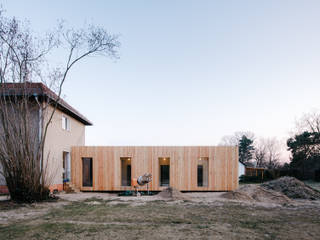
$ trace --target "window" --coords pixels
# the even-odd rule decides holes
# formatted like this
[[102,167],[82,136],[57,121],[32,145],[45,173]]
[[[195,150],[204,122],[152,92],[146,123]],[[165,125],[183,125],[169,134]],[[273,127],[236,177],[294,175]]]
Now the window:
[[197,172],[197,186],[200,187],[207,187],[208,185],[208,157],[203,157],[198,159]]
[[92,185],[92,158],[82,158],[82,172],[83,184],[82,182],[83,187],[92,187],[93,183]]
[[170,158],[159,158],[160,174],[160,186],[169,186],[170,184]]
[[69,182],[70,182],[71,178],[71,168],[70,153],[64,151],[63,154],[63,170],[64,168],[63,176],[63,180]]
[[121,164],[121,186],[131,186],[131,158],[129,157],[122,157],[124,158],[120,158]]
[[202,187],[203,185],[203,165],[198,165],[197,172],[197,183],[199,187]]
[[71,127],[70,123],[70,119],[65,116],[62,116],[62,129],[65,130],[70,131]]

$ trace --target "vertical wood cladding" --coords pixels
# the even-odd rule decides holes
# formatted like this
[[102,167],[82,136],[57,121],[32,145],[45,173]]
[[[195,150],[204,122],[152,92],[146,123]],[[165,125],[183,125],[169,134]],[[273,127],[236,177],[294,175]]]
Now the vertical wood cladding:
[[[121,158],[130,158],[131,164],[131,177],[136,178],[146,173],[152,173],[152,181],[149,185],[149,190],[159,191],[166,187],[160,187],[160,165],[163,158],[169,159],[170,165],[170,186],[182,191],[230,191],[238,188],[238,148],[227,146],[177,146],[130,146],[126,147],[118,146],[114,147],[110,146],[92,147],[94,146],[81,146],[79,147],[72,147],[72,183],[81,190],[94,191],[112,191],[129,190],[131,186],[122,186],[121,181]],[[197,186],[198,163],[200,158],[208,158],[208,184],[205,186]],[[92,187],[86,187],[82,185],[83,179],[82,158],[92,158],[92,170],[93,174],[92,181]],[[146,185],[140,189],[146,191]]]

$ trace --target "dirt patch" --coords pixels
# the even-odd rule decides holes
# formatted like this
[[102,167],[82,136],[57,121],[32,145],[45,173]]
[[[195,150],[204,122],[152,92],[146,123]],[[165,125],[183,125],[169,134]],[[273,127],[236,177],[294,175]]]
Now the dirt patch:
[[27,205],[23,204],[16,203],[10,200],[4,200],[0,201],[0,211],[9,210],[21,208],[26,206]]
[[295,178],[291,177],[284,177],[265,183],[261,184],[262,187],[266,189],[270,189],[276,191],[285,195],[293,199],[319,200],[320,198],[320,192],[308,186],[304,183]]
[[243,192],[239,189],[240,190],[228,192],[221,195],[224,198],[232,200],[247,201],[253,201],[253,197],[252,199],[247,193]]
[[101,202],[97,201],[91,201],[86,203],[89,205],[101,205]]
[[0,225],[2,224],[6,224],[10,222],[14,222],[16,221],[29,219],[37,217],[43,215],[47,213],[53,209],[57,209],[62,207],[68,204],[68,202],[64,201],[60,200],[62,201],[57,201],[45,202],[29,204],[19,204],[11,202],[4,203],[0,201],[0,206],[6,204],[7,207],[0,210]]
[[97,199],[104,200],[117,199],[117,195],[115,194],[105,193],[87,192],[82,192],[80,193],[76,193],[64,194],[62,193],[58,195],[60,199],[67,201],[72,201],[70,202],[77,201],[83,201],[89,199]]
[[190,200],[190,198],[182,193],[176,189],[171,187],[169,187],[160,192],[157,196],[163,199],[168,200],[175,200],[173,201],[180,200]]
[[222,195],[222,197],[233,200],[246,201],[269,202],[267,203],[283,204],[291,202],[291,201],[288,197],[281,193],[272,190],[266,189],[261,186],[257,185],[247,185],[240,187],[238,190],[226,193]]
[[314,200],[320,200],[320,192],[308,186],[295,178],[291,177],[283,177],[278,179],[258,185],[250,184],[252,185],[245,185],[241,187],[235,191],[226,193],[222,195],[223,198],[247,202],[250,201],[271,203],[280,204],[284,204],[292,202],[293,199]]

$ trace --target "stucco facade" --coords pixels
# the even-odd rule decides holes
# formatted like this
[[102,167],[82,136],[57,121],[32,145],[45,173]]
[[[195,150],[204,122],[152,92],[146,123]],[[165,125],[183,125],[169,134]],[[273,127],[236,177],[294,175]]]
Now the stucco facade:
[[[44,155],[47,156],[48,168],[47,175],[48,183],[52,186],[50,187],[60,190],[62,189],[64,168],[63,167],[63,153],[66,152],[71,154],[71,146],[85,146],[85,125],[74,118],[68,115],[57,109],[52,119],[48,129],[46,141],[45,146]],[[62,125],[63,117],[67,118],[70,122],[70,129],[63,129]],[[50,113],[54,108],[50,108],[45,116],[48,118]]]
[[[45,145],[44,152],[45,159],[44,162],[44,169],[46,169],[46,176],[47,182],[52,190],[56,189],[60,191],[63,187],[63,175],[64,169],[63,165],[64,157],[64,152],[69,153],[70,162],[71,160],[71,146],[85,146],[85,124],[84,124],[67,114],[57,109],[55,112],[48,129]],[[0,166],[0,192],[7,192],[5,187],[6,183],[4,178],[1,174],[1,164]],[[69,129],[63,129],[62,125],[63,117],[68,119],[69,123]],[[39,123],[39,113],[33,115],[33,122],[36,126],[40,126]],[[53,108],[50,106],[45,115],[44,123],[46,123]],[[71,168],[71,161],[70,163],[70,170]]]
[[[92,123],[67,103],[63,100],[58,98],[58,96],[42,83],[36,83],[28,82],[26,83],[7,83],[2,85],[1,94],[8,97],[18,97],[28,95],[30,103],[30,106],[35,106],[32,110],[30,117],[31,126],[34,130],[35,137],[31,138],[36,140],[43,134],[44,128],[54,108],[50,105],[45,104],[59,100],[57,108],[49,125],[44,146],[44,160],[43,165],[46,177],[46,183],[50,186],[51,190],[55,189],[62,190],[63,185],[63,181],[71,181],[71,146],[85,146],[85,126],[92,125]],[[6,189],[4,177],[0,175],[0,194],[3,189]],[[38,103],[42,104],[43,107],[39,107]],[[11,116],[14,117],[14,111]]]

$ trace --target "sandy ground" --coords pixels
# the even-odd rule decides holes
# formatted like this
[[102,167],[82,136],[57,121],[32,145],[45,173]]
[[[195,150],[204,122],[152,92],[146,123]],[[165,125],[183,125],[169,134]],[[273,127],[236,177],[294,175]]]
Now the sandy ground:
[[[57,195],[60,199],[55,202],[50,202],[36,203],[28,205],[23,205],[13,209],[4,211],[0,211],[0,224],[8,224],[20,220],[24,220],[45,214],[53,209],[57,209],[74,202],[79,202],[89,200],[88,204],[94,205],[99,203],[100,200],[109,202],[107,203],[111,205],[116,205],[120,203],[126,203],[133,207],[144,205],[149,202],[164,201],[172,205],[187,201],[190,204],[194,204],[222,206],[226,202],[231,202],[243,205],[270,208],[282,207],[285,205],[266,202],[251,202],[240,200],[232,200],[221,197],[225,192],[202,192],[196,193],[180,193],[183,198],[171,199],[166,199],[156,195],[152,196],[142,196],[138,197],[134,196],[126,196],[120,197],[116,194],[104,193],[70,193],[72,194],[61,193]],[[320,206],[320,201],[295,200],[284,206],[289,207]],[[5,202],[9,200],[8,196],[0,196],[0,201]]]
[[[138,206],[146,204],[148,202],[163,200],[169,200],[158,197],[157,195],[153,196],[139,196],[141,197],[131,196],[120,197],[116,194],[104,193],[84,193],[72,193],[71,194],[61,193],[57,195],[60,199],[56,202],[50,202],[36,203],[28,205],[22,205],[22,207],[14,208],[12,210],[0,211],[0,224],[7,224],[12,223],[16,221],[22,220],[26,220],[32,218],[43,215],[54,209],[60,208],[73,202],[84,201],[91,199],[95,199],[99,200],[108,201],[110,205],[116,205],[120,203],[128,203],[132,206]],[[217,205],[221,201],[229,201],[226,199],[220,197],[224,193],[217,192],[213,192],[209,193],[188,193],[182,194],[192,198],[192,202],[197,203],[201,202],[204,203],[211,203],[215,202]],[[0,196],[0,201],[9,201],[9,196]],[[181,200],[174,201],[170,201],[169,205],[181,202]],[[99,203],[99,201],[90,201],[89,204]]]
[[[161,198],[156,195],[152,196],[142,196],[138,197],[134,196],[128,196],[120,197],[116,194],[104,193],[90,193],[83,192],[79,193],[69,193],[71,194],[62,193],[58,194],[59,200],[56,202],[48,202],[36,203],[28,205],[23,205],[17,208],[13,208],[12,210],[0,211],[0,224],[6,224],[14,222],[20,220],[24,220],[45,214],[52,210],[56,208],[60,208],[73,202],[84,201],[91,199],[95,199],[99,200],[108,201],[110,205],[116,205],[120,203],[128,203],[132,206],[138,206],[146,204],[148,202],[163,200],[165,201],[169,199],[165,199]],[[219,192],[213,192],[209,193],[186,193],[182,194],[192,198],[192,202],[199,203],[199,202],[206,203],[211,203],[219,201],[229,201],[226,199],[220,197],[224,193]],[[4,202],[9,200],[9,196],[0,196],[0,201]],[[176,200],[174,201],[170,201],[170,204],[180,203],[183,200]],[[95,202],[100,203],[97,201],[90,201],[89,204],[95,204]]]

